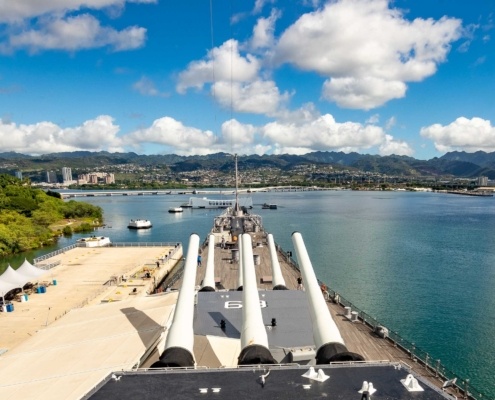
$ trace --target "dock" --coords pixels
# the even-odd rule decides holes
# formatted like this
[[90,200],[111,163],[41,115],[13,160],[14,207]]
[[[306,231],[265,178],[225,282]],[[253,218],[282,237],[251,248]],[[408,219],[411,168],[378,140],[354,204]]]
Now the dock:
[[76,247],[44,261],[56,265],[41,277],[40,283],[47,289],[44,293],[32,292],[24,302],[13,302],[14,312],[0,312],[0,399],[79,399],[110,372],[116,369],[128,369],[140,364],[148,355],[148,349],[154,349],[161,339],[175,307],[177,292],[150,295],[159,281],[182,260],[182,245],[170,245],[90,248],[86,247]]

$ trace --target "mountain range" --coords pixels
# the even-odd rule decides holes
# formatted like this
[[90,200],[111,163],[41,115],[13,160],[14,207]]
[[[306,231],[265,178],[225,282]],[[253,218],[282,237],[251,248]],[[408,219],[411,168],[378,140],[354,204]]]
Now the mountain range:
[[[434,177],[451,176],[462,178],[476,178],[480,176],[486,176],[490,179],[495,179],[495,152],[488,153],[481,151],[471,153],[454,151],[429,160],[419,160],[411,157],[394,155],[384,156],[353,153],[317,151],[303,155],[255,155],[239,156],[239,168],[243,170],[266,168],[276,168],[289,171],[298,166],[312,164],[321,166],[330,164],[335,170],[346,169],[374,173],[379,173],[391,176],[430,176]],[[15,170],[20,170],[24,172],[46,170],[57,170],[64,166],[70,166],[73,170],[88,171],[111,165],[133,164],[141,166],[165,166],[174,172],[184,172],[207,168],[227,172],[232,170],[233,159],[232,155],[225,153],[219,153],[207,155],[182,156],[174,154],[158,155],[139,155],[133,152],[123,153],[78,151],[74,152],[53,153],[37,156],[33,156],[12,152],[0,153],[0,172],[9,173]]]

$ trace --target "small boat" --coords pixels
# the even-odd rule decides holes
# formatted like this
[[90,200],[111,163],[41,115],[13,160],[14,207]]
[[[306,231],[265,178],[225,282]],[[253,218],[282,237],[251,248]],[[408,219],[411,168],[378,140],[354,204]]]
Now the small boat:
[[277,209],[277,205],[275,204],[271,204],[265,203],[262,205],[262,209]]
[[128,225],[128,228],[131,229],[148,229],[152,227],[152,225],[151,221],[142,219],[139,219],[135,220],[131,219]]
[[183,212],[183,208],[181,207],[173,207],[169,208],[168,212],[171,213],[181,213]]
[[77,246],[80,247],[105,247],[110,246],[111,242],[109,237],[97,236],[93,236],[89,237],[83,238],[77,240]]

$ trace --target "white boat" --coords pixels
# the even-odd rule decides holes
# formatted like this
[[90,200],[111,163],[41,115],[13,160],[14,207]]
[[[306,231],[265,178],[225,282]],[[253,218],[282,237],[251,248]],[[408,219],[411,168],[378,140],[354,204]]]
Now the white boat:
[[111,242],[109,237],[97,236],[90,236],[92,237],[82,238],[77,240],[77,245],[80,247],[103,247],[110,246]]
[[171,213],[181,213],[183,212],[183,208],[181,207],[173,207],[169,208],[168,212]]
[[128,225],[128,228],[131,229],[148,229],[152,227],[152,225],[151,221],[142,219],[139,219],[135,220],[131,219]]
[[[200,209],[224,209],[235,206],[236,202],[236,198],[230,199],[209,199],[205,197],[201,198],[191,197],[188,203],[183,204],[181,207]],[[252,209],[253,205],[251,197],[239,197],[239,206],[249,209]]]

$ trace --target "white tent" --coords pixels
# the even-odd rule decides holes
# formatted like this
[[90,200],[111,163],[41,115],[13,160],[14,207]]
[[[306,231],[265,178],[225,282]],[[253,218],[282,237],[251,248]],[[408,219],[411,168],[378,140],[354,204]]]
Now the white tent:
[[20,287],[16,284],[7,282],[0,279],[0,297],[2,297],[2,298],[11,290]]
[[0,289],[1,297],[4,297],[6,293],[13,289],[18,288],[23,288],[24,284],[28,281],[26,277],[16,273],[16,271],[9,265],[8,267],[0,277]]
[[2,281],[18,285],[14,287],[18,287],[22,288],[28,281],[29,283],[29,278],[23,275],[18,273],[9,265],[2,275],[0,277],[0,281]]
[[46,273],[47,271],[36,267],[31,264],[26,258],[25,260],[21,266],[16,270],[16,272],[23,275],[27,277],[31,280],[35,280],[40,276]]

